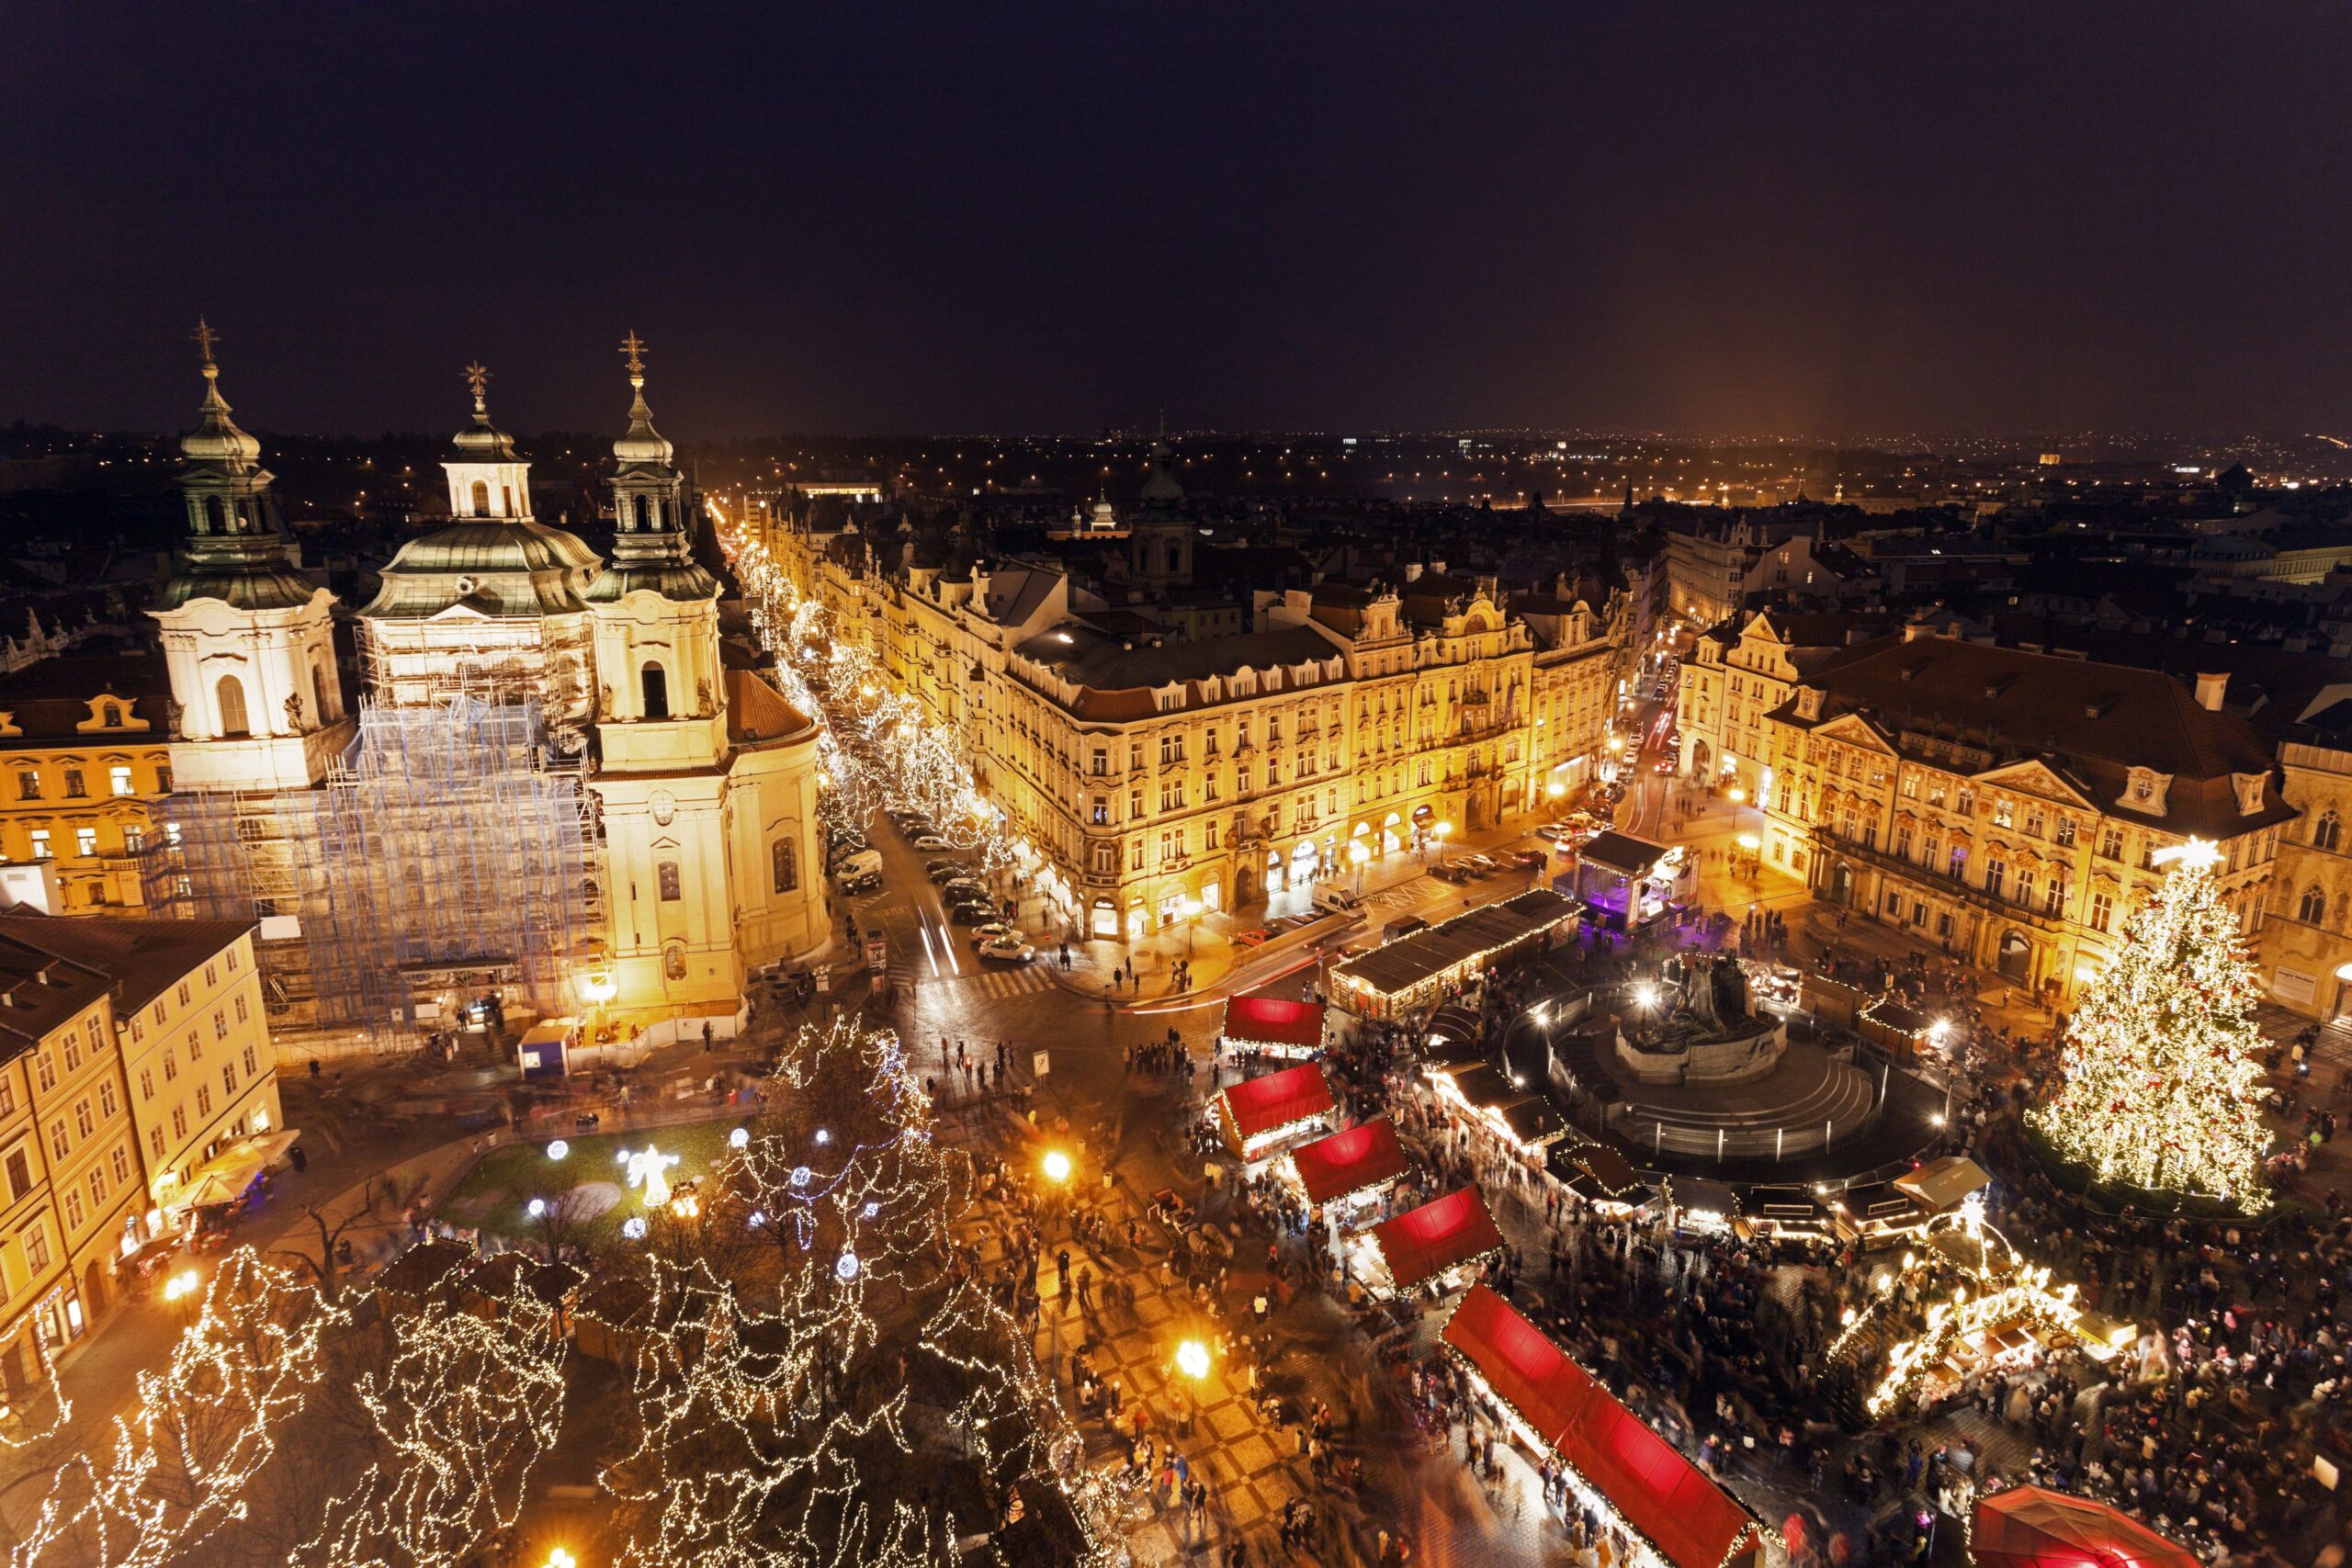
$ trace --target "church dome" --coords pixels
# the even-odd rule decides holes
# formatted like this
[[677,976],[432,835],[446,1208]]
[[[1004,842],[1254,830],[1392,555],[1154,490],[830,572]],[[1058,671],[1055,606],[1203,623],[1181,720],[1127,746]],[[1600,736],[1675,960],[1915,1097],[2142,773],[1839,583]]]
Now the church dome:
[[486,387],[491,373],[478,362],[468,366],[465,375],[474,399],[473,424],[458,434],[453,441],[462,462],[504,462],[516,460],[511,437],[492,424],[486,408]]
[[530,616],[582,611],[585,577],[602,565],[595,552],[574,534],[526,519],[467,519],[408,541],[382,570],[380,591],[361,614],[372,617],[429,617],[462,603],[490,616]]
[[631,422],[628,430],[614,443],[614,456],[623,465],[670,465],[674,453],[673,445],[651,427],[650,411],[642,393],[642,380],[639,377],[630,413]]
[[207,392],[200,407],[198,426],[180,440],[182,453],[191,463],[209,464],[249,465],[258,458],[261,448],[257,441],[232,423],[230,407],[218,390],[217,367],[208,363],[202,369],[207,380]]

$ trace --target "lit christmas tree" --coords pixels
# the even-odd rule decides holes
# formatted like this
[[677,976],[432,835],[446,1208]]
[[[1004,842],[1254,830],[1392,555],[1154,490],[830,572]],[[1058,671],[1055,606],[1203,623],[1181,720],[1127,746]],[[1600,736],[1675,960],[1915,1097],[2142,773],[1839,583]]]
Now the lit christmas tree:
[[2173,867],[2154,897],[2125,922],[2120,954],[2090,987],[2068,1030],[2064,1055],[2064,1085],[2029,1118],[2062,1157],[2086,1165],[2096,1179],[2156,1190],[2213,1198],[2250,1213],[2267,1205],[2262,1164],[2271,1141],[2259,1110],[2256,975],[2240,952],[2238,921],[2220,898],[2211,871],[2222,857],[2211,843],[2194,840],[2156,857]]

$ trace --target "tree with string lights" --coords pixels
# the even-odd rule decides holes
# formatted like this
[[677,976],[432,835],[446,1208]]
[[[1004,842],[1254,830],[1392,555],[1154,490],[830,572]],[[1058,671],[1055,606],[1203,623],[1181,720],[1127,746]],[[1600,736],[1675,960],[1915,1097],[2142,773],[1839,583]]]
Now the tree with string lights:
[[2251,1014],[2259,991],[2254,970],[2242,953],[2236,918],[2221,898],[2212,872],[2222,857],[2212,844],[2196,840],[2158,855],[2172,869],[2150,899],[2128,918],[2115,961],[2089,987],[2069,1026],[2063,1054],[2064,1084],[2028,1120],[2062,1159],[2086,1167],[2096,1181],[2213,1201],[2241,1212],[2256,1212],[2269,1201],[2262,1168],[2272,1138],[2262,1119],[2258,1032]]

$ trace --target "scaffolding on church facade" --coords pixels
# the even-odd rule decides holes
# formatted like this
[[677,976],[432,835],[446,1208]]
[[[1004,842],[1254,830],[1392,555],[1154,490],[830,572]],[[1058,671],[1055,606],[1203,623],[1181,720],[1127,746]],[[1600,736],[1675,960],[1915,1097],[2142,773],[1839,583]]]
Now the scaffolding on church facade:
[[585,750],[560,749],[536,702],[495,703],[458,694],[419,706],[363,705],[354,743],[316,789],[174,795],[147,879],[152,908],[189,918],[257,919],[271,1005],[287,1024],[362,1029],[381,1044],[400,1043],[453,1021],[452,1010],[489,994],[548,1015],[571,1010],[572,976],[603,958],[600,832]]

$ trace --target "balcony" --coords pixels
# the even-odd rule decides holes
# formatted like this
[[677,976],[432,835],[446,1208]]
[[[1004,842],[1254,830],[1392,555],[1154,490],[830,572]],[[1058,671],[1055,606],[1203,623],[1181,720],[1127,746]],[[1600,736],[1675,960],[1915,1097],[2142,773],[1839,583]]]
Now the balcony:
[[1911,861],[1871,844],[1845,839],[1826,826],[1815,826],[1811,835],[1817,854],[1837,854],[1848,860],[1894,874],[1988,914],[2048,933],[2062,934],[2071,924],[2063,917],[1993,895],[1943,871]]

